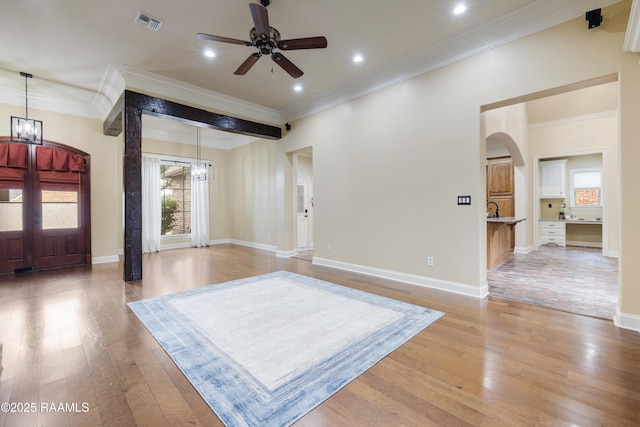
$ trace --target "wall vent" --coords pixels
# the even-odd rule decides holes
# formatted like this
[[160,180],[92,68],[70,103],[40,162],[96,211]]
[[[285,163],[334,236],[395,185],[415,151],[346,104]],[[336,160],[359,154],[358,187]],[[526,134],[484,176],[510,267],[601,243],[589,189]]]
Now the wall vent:
[[135,23],[138,23],[144,25],[149,29],[154,31],[158,31],[164,22],[143,12],[138,12],[138,13],[135,19]]

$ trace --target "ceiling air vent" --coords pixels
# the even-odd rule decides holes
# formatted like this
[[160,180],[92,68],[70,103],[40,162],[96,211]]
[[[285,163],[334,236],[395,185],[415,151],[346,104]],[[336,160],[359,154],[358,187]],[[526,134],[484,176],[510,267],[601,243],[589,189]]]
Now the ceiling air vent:
[[158,31],[164,22],[143,12],[138,12],[138,13],[135,19],[135,23],[139,23],[144,25],[148,28],[154,31]]

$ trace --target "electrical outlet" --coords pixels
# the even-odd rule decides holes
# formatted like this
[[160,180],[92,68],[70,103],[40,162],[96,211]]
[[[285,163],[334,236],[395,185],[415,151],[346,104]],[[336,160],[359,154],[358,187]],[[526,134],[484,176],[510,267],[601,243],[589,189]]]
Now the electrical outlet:
[[328,243],[326,246],[327,251],[331,251],[332,250],[332,246],[331,243]]
[[434,266],[434,258],[432,256],[428,256],[427,261],[427,265],[430,266]]

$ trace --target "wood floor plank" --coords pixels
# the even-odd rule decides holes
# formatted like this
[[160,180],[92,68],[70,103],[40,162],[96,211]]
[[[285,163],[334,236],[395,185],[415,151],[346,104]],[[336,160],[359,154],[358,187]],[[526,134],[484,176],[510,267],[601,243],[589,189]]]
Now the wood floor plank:
[[4,346],[0,379],[0,400],[12,402],[54,402],[87,404],[88,410],[62,413],[0,413],[0,426],[56,425],[75,426],[223,426],[215,414],[126,304],[135,301],[282,269],[444,312],[444,316],[295,423],[299,427],[322,426],[437,426],[640,425],[640,333],[615,328],[612,321],[568,313],[528,304],[492,298],[478,299],[320,266],[301,259],[276,258],[271,252],[223,243],[209,248],[172,250],[143,256],[143,281],[123,284],[120,263],[0,276],[0,342]]

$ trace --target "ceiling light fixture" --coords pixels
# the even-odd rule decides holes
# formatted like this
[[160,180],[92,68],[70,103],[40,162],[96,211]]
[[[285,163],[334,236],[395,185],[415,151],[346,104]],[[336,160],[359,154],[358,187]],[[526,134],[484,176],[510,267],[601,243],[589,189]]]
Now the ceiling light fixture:
[[302,86],[298,84],[293,87],[294,91],[299,92],[301,92],[303,88],[302,87]]
[[42,145],[43,141],[42,136],[43,122],[38,120],[28,119],[28,79],[34,77],[30,73],[20,72],[21,76],[25,77],[25,118],[19,117],[11,116],[11,133],[10,140],[13,142],[36,144]]
[[204,51],[204,55],[209,58],[214,58],[216,56],[214,51],[209,49]]
[[364,62],[363,61],[364,59],[362,55],[358,54],[355,54],[353,58],[353,62],[358,63]]
[[454,8],[453,13],[457,15],[465,12],[467,8],[466,5],[462,4],[459,4]]
[[200,181],[207,180],[207,163],[202,163],[201,152],[200,131],[200,127],[196,127],[196,154],[197,162],[195,165],[191,164],[191,173],[193,181]]

